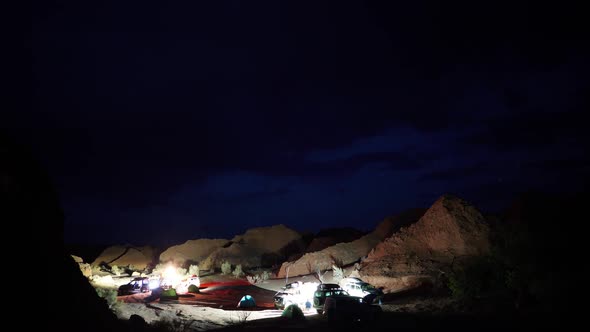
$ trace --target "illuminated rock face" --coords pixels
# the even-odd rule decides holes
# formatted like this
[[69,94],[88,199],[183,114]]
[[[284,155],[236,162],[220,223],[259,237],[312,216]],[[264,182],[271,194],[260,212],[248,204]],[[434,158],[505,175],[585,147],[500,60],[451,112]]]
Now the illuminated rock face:
[[199,263],[207,258],[211,253],[227,244],[230,241],[226,239],[196,239],[187,241],[183,244],[170,247],[160,254],[160,262],[165,262],[172,261],[179,265],[181,265],[188,261]]
[[345,243],[339,243],[319,251],[307,253],[296,261],[283,263],[279,272],[278,277],[293,276],[310,274],[314,272],[316,268],[325,269],[331,269],[333,258],[341,260],[344,265],[355,263],[368,254],[376,245],[389,236],[402,225],[406,225],[416,221],[421,217],[425,210],[420,209],[413,209],[396,216],[388,218],[379,224],[374,231],[353,241]]
[[236,236],[231,241],[226,247],[219,248],[210,254],[204,261],[199,264],[200,268],[207,270],[220,267],[223,261],[227,261],[234,265],[240,264],[244,267],[255,267],[267,265],[283,260],[286,256],[290,254],[289,250],[303,250],[303,244],[299,244],[302,238],[300,233],[281,224],[268,227],[264,227],[249,229],[245,234]]
[[102,262],[108,263],[109,265],[126,266],[132,265],[138,269],[145,269],[147,265],[154,263],[156,252],[154,248],[148,246],[142,247],[112,246],[105,249],[94,261],[92,265],[98,265]]
[[437,200],[418,222],[400,230],[375,247],[364,261],[359,275],[365,280],[378,286],[382,286],[387,288],[406,285],[412,285],[415,281],[427,278],[444,266],[449,266],[454,260],[472,256],[482,255],[489,251],[489,228],[482,215],[475,207],[463,200],[451,195],[444,195]]

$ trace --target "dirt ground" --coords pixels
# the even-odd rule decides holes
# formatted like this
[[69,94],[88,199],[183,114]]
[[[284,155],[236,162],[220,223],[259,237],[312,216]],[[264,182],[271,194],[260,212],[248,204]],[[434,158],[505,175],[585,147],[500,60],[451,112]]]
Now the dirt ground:
[[[199,293],[179,294],[178,300],[169,300],[151,299],[151,292],[117,297],[120,302],[116,308],[117,317],[127,320],[131,315],[136,314],[144,318],[147,323],[153,323],[159,321],[180,321],[184,324],[190,324],[190,328],[196,330],[207,330],[242,324],[247,321],[276,318],[281,316],[283,310],[274,310],[273,297],[277,290],[284,285],[284,280],[269,280],[256,286],[252,285],[245,280],[221,275],[203,277]],[[245,310],[236,307],[244,295],[249,295],[253,297],[256,303],[256,307]],[[309,317],[317,315],[315,310],[308,310],[304,314]]]
[[[251,324],[251,328],[263,330],[273,330],[277,325],[294,328],[315,329],[325,328],[325,317],[318,315],[314,309],[304,312],[307,319],[303,322],[291,322],[285,323],[281,317],[282,311],[274,309],[273,297],[277,290],[285,285],[286,279],[272,279],[252,285],[245,280],[222,275],[212,275],[201,278],[200,294],[180,294],[178,300],[170,300],[150,299],[151,292],[118,297],[121,303],[117,307],[117,315],[122,319],[128,319],[132,314],[136,314],[144,318],[147,323],[152,323],[160,321],[179,321],[183,324],[190,324],[190,328],[196,330],[205,330],[225,328],[233,329],[246,323]],[[436,311],[436,305],[449,305],[443,301],[425,300],[414,298],[405,300],[393,298],[382,306],[384,317],[403,317],[402,321],[399,326],[411,327],[416,325],[414,316],[403,316],[419,313],[423,311]],[[256,302],[256,307],[244,310],[237,307],[239,301],[245,295],[251,295]],[[292,278],[287,282],[302,281],[318,282],[315,277],[309,275]],[[325,282],[332,282],[328,278]],[[362,325],[361,329],[368,326]]]

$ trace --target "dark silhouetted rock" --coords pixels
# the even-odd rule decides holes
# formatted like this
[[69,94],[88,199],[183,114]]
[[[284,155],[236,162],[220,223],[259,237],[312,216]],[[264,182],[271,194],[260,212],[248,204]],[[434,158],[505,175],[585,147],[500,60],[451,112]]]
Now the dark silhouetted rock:
[[128,266],[132,265],[134,268],[142,270],[156,262],[157,258],[157,252],[155,248],[148,246],[141,247],[125,246],[112,246],[107,248],[96,258],[92,264],[94,266],[98,266],[102,263],[105,263],[111,266],[113,265],[122,266]]
[[489,253],[489,228],[482,215],[474,206],[463,200],[451,195],[444,195],[435,202],[417,222],[400,230],[374,248],[363,263],[359,273],[363,280],[390,291],[416,287],[427,281],[442,266],[451,264],[457,259]]
[[[27,325],[27,330],[53,331],[88,331],[93,332],[122,331],[121,324],[82,274],[77,264],[64,247],[63,238],[64,220],[57,196],[47,175],[32,158],[28,150],[11,141],[0,133],[0,199],[5,206],[2,210],[2,219],[12,225],[11,232],[16,236],[40,249],[35,252],[35,269],[47,273],[41,276],[44,289],[40,310],[35,316],[22,323]],[[39,275],[31,273],[30,280],[25,279],[30,277],[26,275],[19,280],[19,284],[30,285],[39,285]],[[23,298],[22,288],[18,287],[19,294],[14,294],[8,298]]]
[[311,242],[307,247],[305,251],[306,253],[318,251],[322,250],[326,248],[334,245],[338,243],[342,243],[351,242],[361,237],[367,233],[351,228],[333,228],[329,229],[322,230],[315,236]]

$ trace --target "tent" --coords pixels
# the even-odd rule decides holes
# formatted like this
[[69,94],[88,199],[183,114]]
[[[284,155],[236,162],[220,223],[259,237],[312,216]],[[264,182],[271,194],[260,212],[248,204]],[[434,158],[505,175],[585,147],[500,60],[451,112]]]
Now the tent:
[[240,308],[252,308],[257,306],[253,297],[249,295],[246,295],[242,297],[242,298],[239,302],[237,307]]

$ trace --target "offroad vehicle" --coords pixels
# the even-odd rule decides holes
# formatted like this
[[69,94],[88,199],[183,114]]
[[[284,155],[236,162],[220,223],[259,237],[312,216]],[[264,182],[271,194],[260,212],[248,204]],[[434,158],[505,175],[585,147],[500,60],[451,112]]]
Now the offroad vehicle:
[[312,306],[314,290],[316,289],[318,284],[314,282],[308,282],[304,283],[300,282],[295,282],[288,284],[275,294],[273,298],[274,302],[274,307],[277,309],[283,309],[291,304],[295,304],[302,309],[309,308]]
[[139,277],[135,278],[127,284],[121,285],[118,289],[118,296],[124,295],[128,295],[138,293],[142,293],[150,291],[149,284],[149,278],[145,277]]
[[351,298],[359,302],[361,301],[361,298],[354,297],[350,296],[348,292],[343,289],[337,284],[319,284],[314,294],[313,306],[316,310],[318,314],[322,314],[324,310],[324,305],[326,298],[331,297],[342,297]]
[[379,302],[383,296],[383,291],[364,281],[358,278],[352,277],[342,279],[338,284],[351,295],[363,298],[367,303]]

